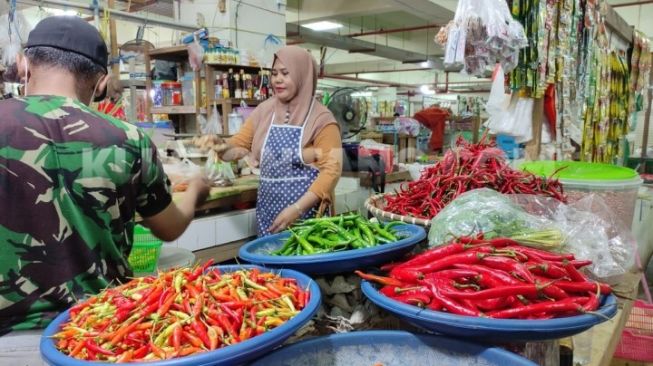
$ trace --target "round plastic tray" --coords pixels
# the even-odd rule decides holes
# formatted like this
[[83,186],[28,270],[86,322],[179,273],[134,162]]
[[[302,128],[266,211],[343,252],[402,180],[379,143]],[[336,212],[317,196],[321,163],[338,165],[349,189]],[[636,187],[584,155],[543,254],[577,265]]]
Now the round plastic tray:
[[[310,289],[310,300],[306,307],[297,315],[282,325],[265,333],[240,343],[212,351],[201,353],[197,355],[156,362],[148,362],[147,366],[192,366],[225,365],[236,365],[250,361],[268,352],[282,343],[312,318],[320,306],[321,298],[319,287],[312,279],[301,273],[291,270],[272,270],[250,265],[217,266],[224,273],[235,271],[242,268],[258,268],[263,272],[273,272],[278,273],[283,277],[296,279],[299,286]],[[67,310],[56,318],[45,330],[41,339],[40,348],[43,359],[51,365],[64,366],[83,366],[114,365],[109,363],[102,363],[77,360],[62,353],[57,350],[51,336],[58,332],[61,324],[69,319],[69,311]]]
[[403,224],[395,227],[398,235],[405,237],[397,242],[379,245],[375,247],[343,251],[333,253],[297,256],[276,256],[269,253],[282,247],[285,240],[289,237],[290,233],[282,233],[260,238],[246,244],[239,250],[239,257],[248,262],[271,267],[290,268],[309,274],[324,274],[349,272],[358,269],[385,263],[410,251],[418,243],[427,237],[423,227],[407,224]]
[[362,331],[331,335],[312,339],[284,347],[252,363],[251,366],[302,366],[306,365],[319,366],[371,366],[379,364],[385,366],[426,365],[451,366],[466,365],[500,365],[533,366],[537,364],[500,348],[432,335],[418,335],[402,331]]
[[613,317],[617,311],[616,297],[612,295],[603,296],[600,307],[596,312],[601,315],[586,314],[576,316],[544,320],[529,320],[497,319],[463,316],[425,309],[395,301],[378,292],[377,287],[366,281],[362,281],[361,286],[363,292],[372,302],[414,325],[433,332],[455,336],[472,338],[486,341],[490,340],[499,341],[530,341],[555,339],[571,336],[582,332]]

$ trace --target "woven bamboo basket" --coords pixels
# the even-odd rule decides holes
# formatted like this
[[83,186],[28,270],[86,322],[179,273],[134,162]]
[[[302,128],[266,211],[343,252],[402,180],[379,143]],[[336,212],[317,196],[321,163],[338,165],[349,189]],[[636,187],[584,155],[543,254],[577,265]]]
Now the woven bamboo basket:
[[384,210],[386,203],[385,197],[389,195],[394,195],[394,193],[388,193],[386,194],[379,194],[369,197],[364,204],[366,209],[378,219],[383,220],[400,221],[411,224],[423,226],[428,228],[430,225],[430,220],[427,220],[410,216],[404,216],[385,211]]

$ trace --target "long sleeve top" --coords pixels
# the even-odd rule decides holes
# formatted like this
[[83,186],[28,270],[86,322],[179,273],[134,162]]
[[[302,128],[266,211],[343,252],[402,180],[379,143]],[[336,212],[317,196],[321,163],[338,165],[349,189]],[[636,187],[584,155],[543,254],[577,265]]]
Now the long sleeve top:
[[[318,177],[308,189],[322,200],[328,199],[333,202],[335,187],[341,175],[342,167],[342,146],[340,130],[336,123],[326,125],[320,132],[319,130],[312,142],[307,145],[303,146],[302,153],[303,161],[307,164],[314,166],[319,170]],[[231,145],[244,148],[251,151],[256,125],[252,119],[248,119],[238,133],[231,137],[228,141]]]

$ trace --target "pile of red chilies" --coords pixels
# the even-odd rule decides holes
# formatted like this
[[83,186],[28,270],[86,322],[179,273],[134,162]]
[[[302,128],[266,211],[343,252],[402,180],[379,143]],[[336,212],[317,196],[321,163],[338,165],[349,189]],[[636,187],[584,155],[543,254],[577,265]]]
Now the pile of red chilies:
[[462,237],[451,243],[422,253],[402,263],[391,263],[381,268],[389,272],[389,277],[377,276],[356,271],[358,275],[364,279],[384,285],[379,291],[384,295],[401,302],[438,311],[444,311],[459,315],[496,318],[545,319],[576,315],[595,311],[599,306],[601,294],[610,294],[611,288],[606,284],[588,280],[579,270],[592,262],[576,260],[572,254],[557,254],[522,246],[510,239],[500,238],[487,240],[479,237]]
[[401,190],[394,195],[385,195],[386,205],[383,210],[404,216],[409,216],[425,219],[431,219],[449,203],[465,192],[480,188],[489,188],[504,194],[532,194],[550,196],[562,202],[566,202],[562,186],[558,180],[544,178],[512,169],[506,162],[503,151],[495,147],[494,141],[484,142],[485,135],[478,144],[470,144],[460,136],[457,142],[457,148],[448,151],[441,161],[426,169],[418,180],[402,185]]
[[282,324],[299,313],[306,305],[310,297],[308,292],[300,288],[294,279],[281,277],[275,273],[244,269],[229,273],[222,273],[216,268],[208,268],[210,261],[203,266],[170,270],[155,277],[147,277],[135,279],[123,285],[107,289],[70,309],[70,320],[62,325],[61,329],[54,337],[57,348],[64,353],[77,359],[121,363],[172,359],[229,346],[259,335]]

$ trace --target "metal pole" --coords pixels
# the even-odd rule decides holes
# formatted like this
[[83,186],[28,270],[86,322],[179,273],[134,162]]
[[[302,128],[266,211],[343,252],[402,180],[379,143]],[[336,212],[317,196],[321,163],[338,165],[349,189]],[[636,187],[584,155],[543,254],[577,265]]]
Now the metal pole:
[[643,174],[646,170],[648,137],[650,125],[651,110],[652,106],[651,106],[653,99],[653,90],[650,88],[653,83],[653,72],[650,72],[648,91],[648,105],[645,116],[644,127],[642,141],[640,160],[640,165],[639,172]]
[[[107,9],[111,16],[122,20],[144,24],[144,23],[161,26],[191,32],[197,30],[197,26],[171,21],[158,19],[154,19],[118,10],[111,9]],[[91,4],[80,3],[64,0],[44,0],[40,1],[24,0],[18,0],[19,3],[31,5],[45,5],[53,7],[71,8],[93,12],[94,8]],[[98,10],[103,12],[106,8],[100,5]]]

